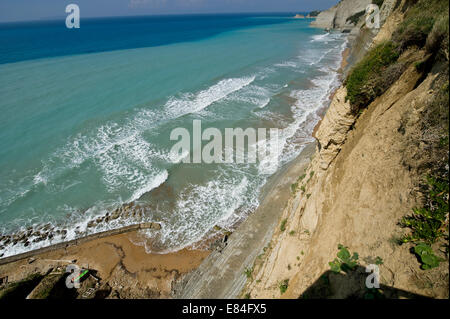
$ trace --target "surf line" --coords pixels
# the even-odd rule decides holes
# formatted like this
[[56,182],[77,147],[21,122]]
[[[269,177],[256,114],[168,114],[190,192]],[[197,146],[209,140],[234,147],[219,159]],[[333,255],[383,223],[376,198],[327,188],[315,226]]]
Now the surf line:
[[[191,145],[191,133],[185,128],[174,128],[170,135],[170,141],[179,141],[171,148],[171,155],[175,163],[180,162],[187,163],[191,162],[190,155],[193,155],[192,163],[232,163],[236,154],[236,164],[244,163],[246,158],[248,163],[256,163],[257,159],[263,161],[270,157],[272,166],[277,167],[279,155],[279,133],[277,128],[270,128],[270,139],[266,138],[266,128],[248,128],[244,130],[241,128],[225,128],[225,148],[223,148],[223,139],[222,132],[216,128],[206,128],[202,134],[201,120],[193,120],[193,136]],[[202,146],[202,141],[209,141],[206,145]],[[245,140],[249,144],[245,148]],[[247,149],[247,157],[243,152]],[[236,145],[233,143],[236,139]]]

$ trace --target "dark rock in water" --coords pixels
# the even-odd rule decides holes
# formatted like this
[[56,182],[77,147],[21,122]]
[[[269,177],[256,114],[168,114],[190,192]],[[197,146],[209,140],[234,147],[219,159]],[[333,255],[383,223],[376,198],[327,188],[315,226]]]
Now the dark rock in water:
[[[96,221],[92,221],[88,222],[87,226],[88,228],[92,228],[92,227],[96,226]],[[77,230],[76,231],[77,233]]]
[[130,210],[127,208],[123,210],[123,216],[126,218],[130,216]]
[[117,209],[111,214],[111,219],[115,220],[116,219],[120,217],[120,211],[121,210]]
[[100,223],[105,219],[103,217],[100,217],[96,219],[96,223],[98,224]]
[[31,243],[27,240],[24,244],[25,247],[28,247],[30,244]]
[[342,33],[349,33],[352,31],[349,29],[346,29],[342,30]]
[[49,223],[45,225],[42,227],[42,231],[43,230],[45,231],[50,230],[51,226],[51,224]]

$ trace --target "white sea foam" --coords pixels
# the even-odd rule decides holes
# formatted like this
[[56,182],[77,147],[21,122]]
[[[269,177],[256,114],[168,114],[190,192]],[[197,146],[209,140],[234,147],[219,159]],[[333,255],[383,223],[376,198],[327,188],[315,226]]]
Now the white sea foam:
[[231,78],[225,79],[212,86],[207,89],[194,94],[189,93],[177,98],[175,97],[170,98],[165,107],[166,112],[173,117],[181,116],[185,114],[198,112],[206,108],[215,102],[219,101],[234,92],[239,90],[253,82],[255,80],[255,76],[248,76],[250,77],[236,78]]
[[298,67],[298,63],[294,61],[283,61],[285,62],[275,64],[274,66],[279,67],[285,67],[296,68]]
[[249,85],[242,89],[229,95],[225,100],[229,101],[252,104],[259,108],[263,108],[268,105],[274,92],[276,92],[276,89],[263,87],[256,85]]
[[[256,195],[259,181],[252,177],[248,177],[241,171],[232,171],[219,173],[217,177],[203,185],[193,185],[182,191],[176,204],[176,219],[170,219],[171,216],[166,216],[167,220],[165,224],[164,231],[156,237],[157,244],[154,241],[152,246],[146,245],[147,252],[154,251],[153,247],[157,246],[165,248],[160,252],[166,252],[175,251],[191,245],[207,234],[212,229],[214,225],[219,225],[226,229],[242,218],[245,218],[245,213],[258,206],[258,200]],[[245,207],[244,211],[236,212],[239,209]]]
[[148,176],[149,183],[145,186],[143,188],[139,189],[136,190],[131,197],[127,202],[132,202],[139,199],[143,194],[147,193],[163,184],[167,179],[168,177],[168,173],[165,169],[163,172],[155,176],[149,177]]
[[324,42],[330,39],[331,37],[331,33],[323,33],[325,34],[321,34],[312,36],[312,38],[311,42]]

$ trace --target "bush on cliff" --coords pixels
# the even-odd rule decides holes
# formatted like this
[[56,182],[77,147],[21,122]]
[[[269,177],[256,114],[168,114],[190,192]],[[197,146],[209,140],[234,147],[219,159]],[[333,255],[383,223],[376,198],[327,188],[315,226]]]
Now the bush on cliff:
[[435,22],[444,18],[448,21],[448,9],[449,7],[448,0],[419,0],[416,4],[407,11],[404,20],[393,34],[393,41],[399,44],[399,48],[403,50],[411,46],[424,47],[428,36],[433,29]]
[[350,102],[353,112],[357,113],[362,107],[366,106],[378,96],[382,94],[398,77],[403,71],[402,65],[392,65],[398,60],[399,54],[395,44],[389,41],[381,44],[369,51],[365,56],[354,68],[349,75],[345,83],[348,91],[347,98]]

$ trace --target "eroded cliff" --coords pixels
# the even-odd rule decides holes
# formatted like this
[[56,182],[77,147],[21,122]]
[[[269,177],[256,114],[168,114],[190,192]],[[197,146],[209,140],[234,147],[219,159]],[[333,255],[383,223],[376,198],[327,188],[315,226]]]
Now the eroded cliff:
[[[430,50],[429,45],[407,45],[401,50],[392,70],[385,73],[386,81],[392,81],[388,88],[359,110],[349,100],[346,84],[338,89],[315,135],[319,144],[305,175],[300,177],[295,191],[283,213],[271,242],[255,262],[251,277],[241,295],[252,298],[329,298],[370,297],[411,298],[422,296],[448,298],[449,275],[448,270],[448,193],[443,197],[447,202],[447,219],[441,224],[442,238],[430,244],[441,264],[426,271],[414,251],[417,242],[398,243],[410,230],[399,226],[401,219],[411,214],[414,208],[422,207],[426,201],[424,178],[440,169],[448,184],[448,86],[448,44],[444,43],[442,56],[439,61],[437,48]],[[414,1],[387,1],[389,12],[379,33],[367,38],[362,29],[358,39],[360,48],[373,47],[391,40],[407,15],[416,10]],[[332,271],[332,265],[337,257],[339,244],[347,247],[348,251],[358,253],[357,265],[350,271]],[[370,291],[365,287],[366,267],[370,264],[376,264],[380,270],[381,289]],[[425,42],[433,41],[434,31],[430,31]],[[445,36],[448,40],[448,22]],[[386,65],[383,72],[390,69]]]

